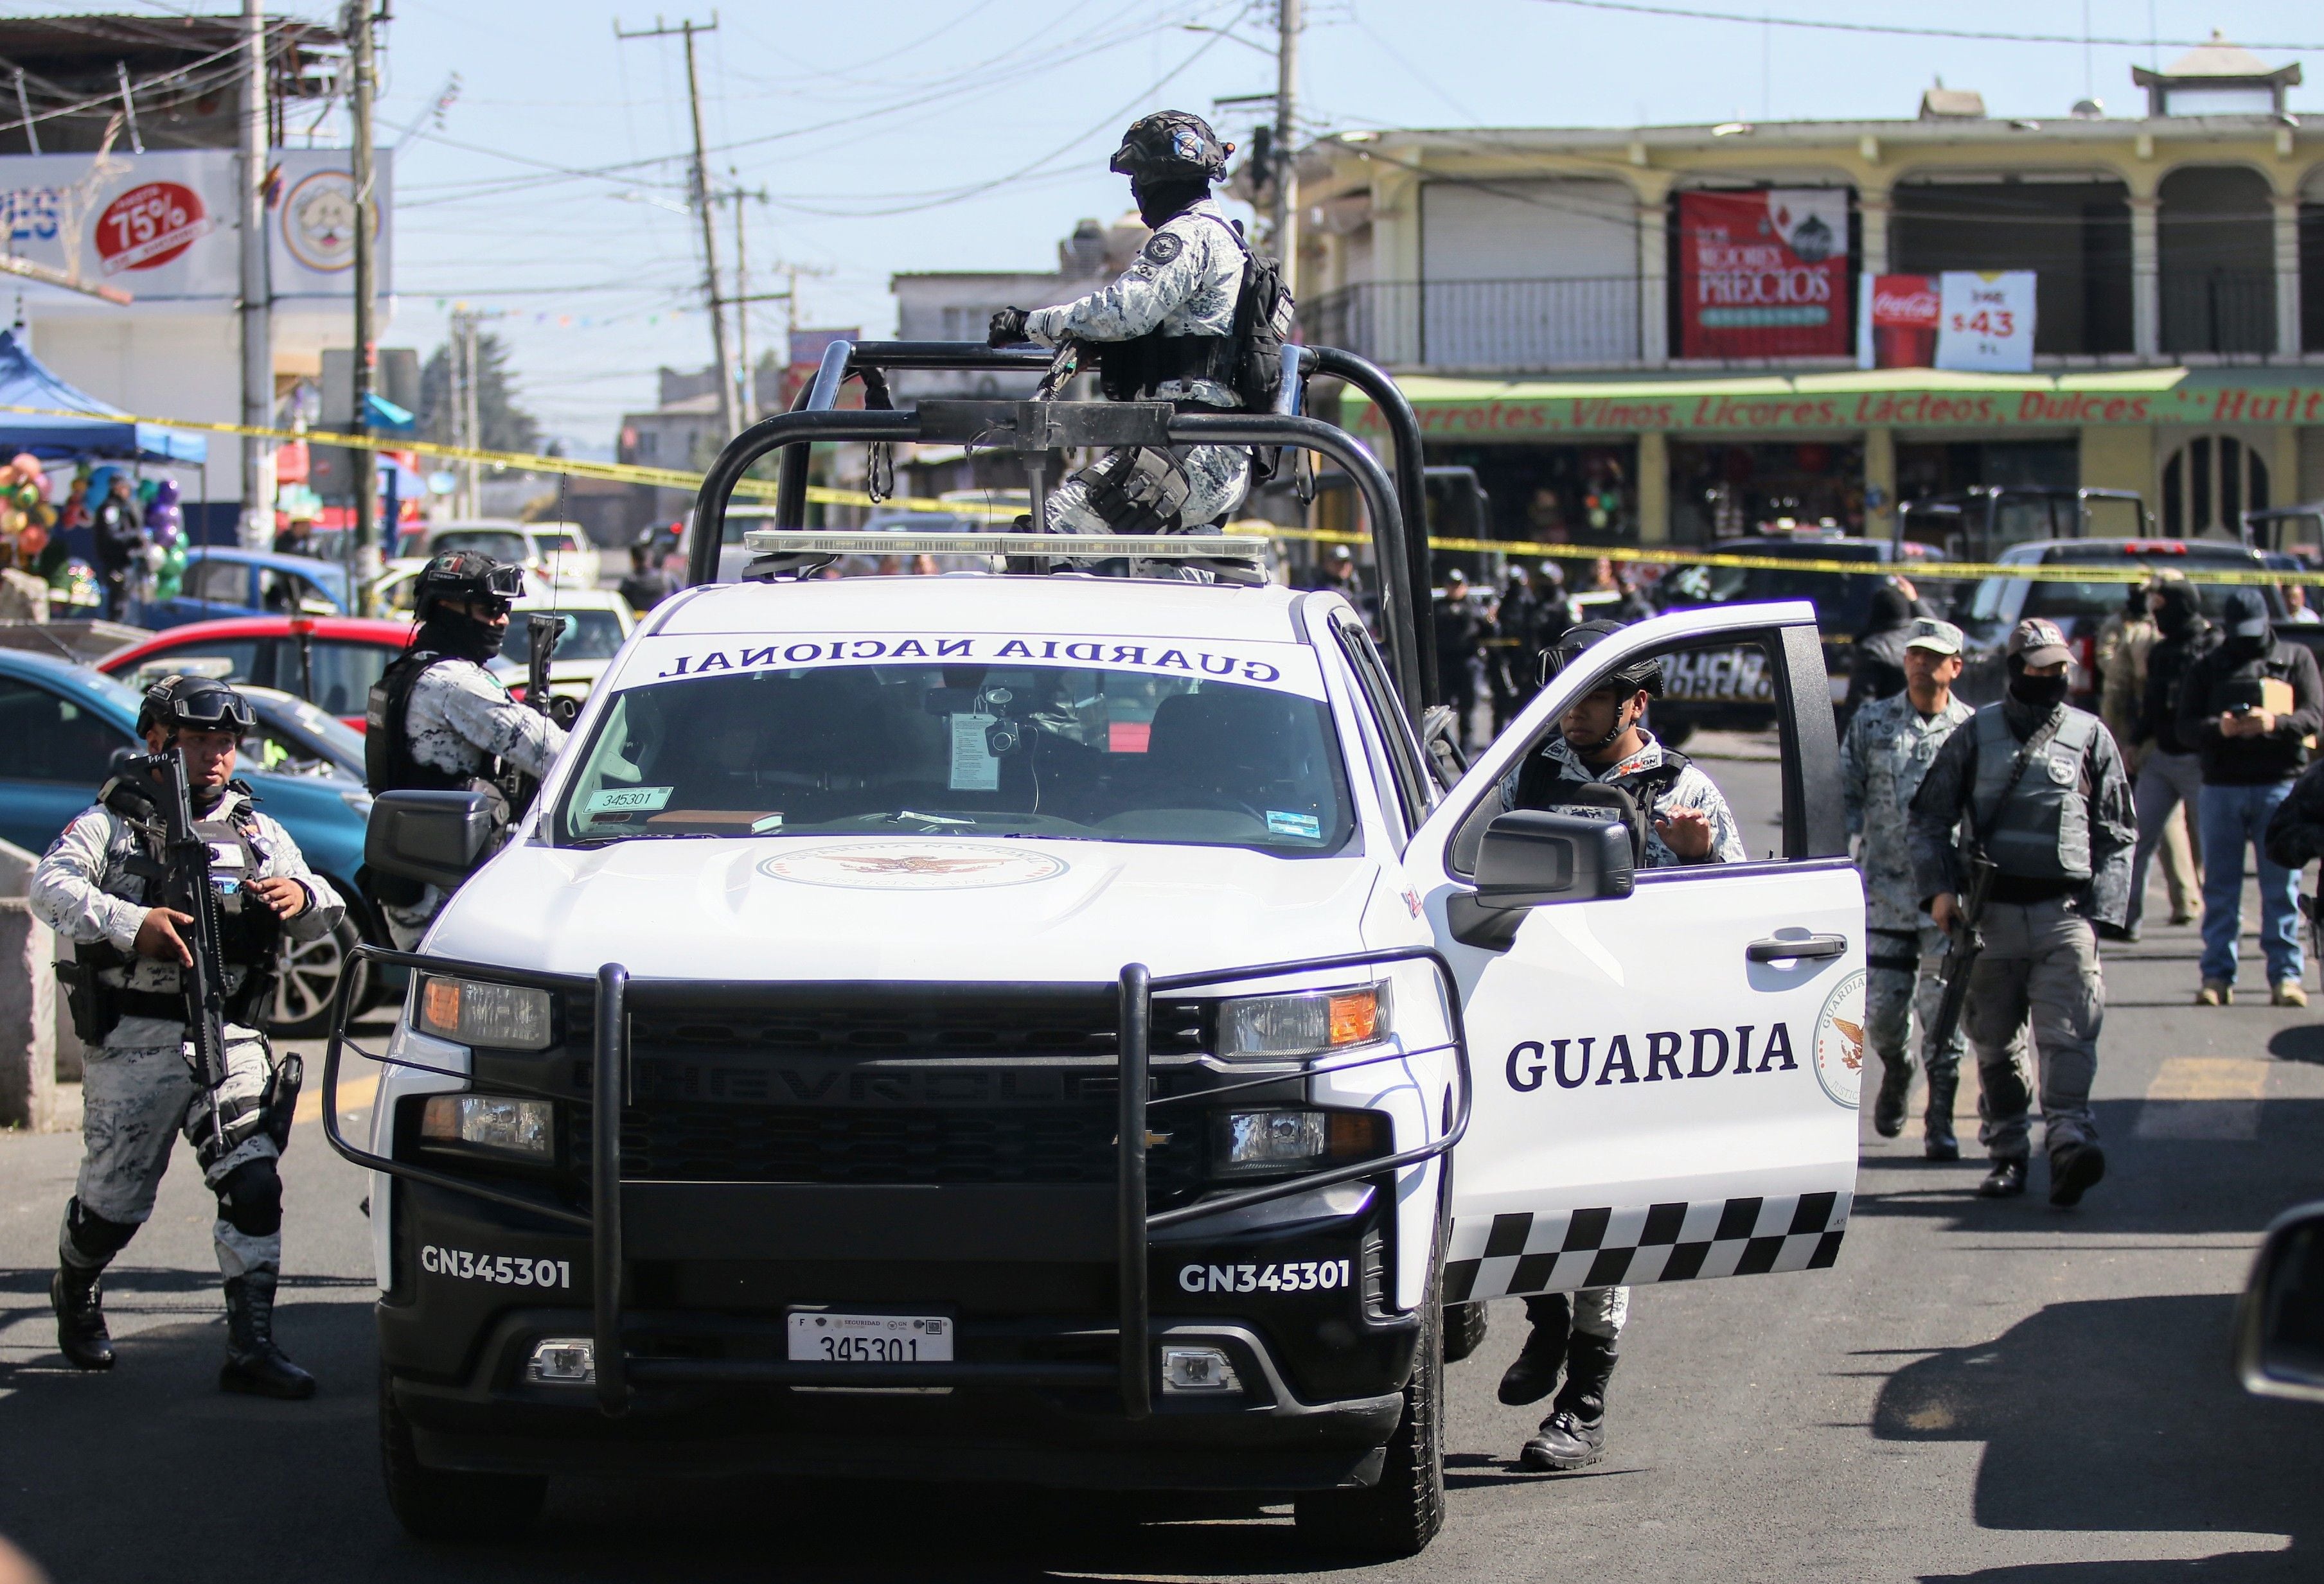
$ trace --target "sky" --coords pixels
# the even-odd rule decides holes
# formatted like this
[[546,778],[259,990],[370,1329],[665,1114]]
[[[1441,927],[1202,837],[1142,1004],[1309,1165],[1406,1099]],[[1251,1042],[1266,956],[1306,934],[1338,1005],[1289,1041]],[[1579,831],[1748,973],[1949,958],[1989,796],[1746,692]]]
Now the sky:
[[[726,0],[696,43],[713,181],[753,194],[742,203],[752,291],[779,292],[796,264],[800,324],[893,332],[890,276],[916,270],[1054,268],[1056,243],[1083,216],[1112,217],[1129,207],[1125,183],[1103,168],[1122,126],[1154,108],[1213,112],[1214,100],[1274,90],[1274,0]],[[684,205],[689,136],[682,41],[615,36],[656,25],[654,12],[591,0],[388,0],[379,141],[395,144],[395,312],[382,344],[433,348],[456,302],[497,313],[523,402],[579,454],[606,455],[622,411],[653,406],[655,368],[708,363],[697,223]],[[1668,0],[1677,9],[2072,36],[2070,44],[1908,38],[1640,14],[1556,0],[1308,0],[1301,83],[1303,134],[1383,126],[1611,126],[1750,119],[1910,118],[1931,81],[1979,90],[1998,116],[2057,116],[2089,92],[2119,115],[2140,111],[2129,66],[2172,60],[2215,28],[2261,49],[2269,64],[2302,60],[2311,81],[2292,91],[2294,109],[2324,114],[2324,10],[2290,0],[1953,0],[1941,6],[1852,0]],[[749,310],[752,355],[779,343],[788,305],[766,300]],[[1268,107],[1222,106],[1221,134],[1241,143]],[[722,265],[733,268],[735,206],[720,213]],[[128,9],[224,11],[180,0],[132,0]],[[457,94],[438,117],[429,111],[456,73]],[[2166,42],[2083,46],[2086,34]],[[337,8],[297,5],[290,13],[326,21]],[[655,0],[674,27],[686,0]],[[54,4],[17,4],[11,12],[55,14]]]

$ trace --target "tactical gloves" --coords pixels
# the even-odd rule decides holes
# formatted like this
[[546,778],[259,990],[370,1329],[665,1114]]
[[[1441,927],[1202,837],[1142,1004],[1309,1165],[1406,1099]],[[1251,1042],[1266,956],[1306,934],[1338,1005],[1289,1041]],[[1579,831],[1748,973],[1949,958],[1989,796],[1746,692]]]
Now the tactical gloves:
[[987,340],[989,347],[997,348],[1023,344],[1028,341],[1026,311],[1012,306],[997,311],[991,319]]

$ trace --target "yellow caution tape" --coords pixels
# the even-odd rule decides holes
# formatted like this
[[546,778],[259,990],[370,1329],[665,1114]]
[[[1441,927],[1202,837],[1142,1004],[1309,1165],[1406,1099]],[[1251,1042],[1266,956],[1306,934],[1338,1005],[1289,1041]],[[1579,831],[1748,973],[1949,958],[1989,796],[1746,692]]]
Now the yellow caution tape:
[[[1970,580],[1997,576],[2038,582],[2143,583],[2169,559],[2037,566],[1968,562],[1875,562],[1771,557],[1666,547],[1600,547],[1521,540],[1483,539],[1430,535],[1428,545],[1439,550],[1572,560],[1599,559],[1676,567],[1702,566],[1863,576],[1895,574],[1928,581]],[[511,469],[697,492],[705,475],[683,470],[454,446],[389,436],[276,428],[222,422],[83,411],[0,403],[0,412],[53,418],[105,419],[180,430],[382,452],[399,452]],[[867,493],[811,484],[805,493],[811,503],[899,509],[998,520],[1020,514],[1016,505],[905,496],[873,497]],[[2248,585],[2324,583],[2324,570],[2181,569],[2191,583]],[[1290,528],[1255,518],[1228,523],[1228,531],[1259,532],[1277,539],[1323,543],[1370,544],[1369,534],[1331,530]],[[779,485],[748,478],[736,482],[734,496],[772,502]]]

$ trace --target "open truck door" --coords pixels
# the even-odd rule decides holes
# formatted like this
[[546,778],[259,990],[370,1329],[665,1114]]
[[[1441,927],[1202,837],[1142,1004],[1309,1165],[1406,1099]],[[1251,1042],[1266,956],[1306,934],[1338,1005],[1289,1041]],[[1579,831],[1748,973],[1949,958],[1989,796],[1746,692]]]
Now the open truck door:
[[[1812,606],[1786,603],[1690,612],[1635,624],[1590,648],[1526,710],[1416,833],[1406,861],[1462,997],[1477,1086],[1471,1125],[1457,1156],[1445,1289],[1447,1302],[1596,1286],[1822,1267],[1834,1262],[1855,1190],[1859,1077],[1864,1058],[1864,896],[1847,852],[1835,732]],[[1624,660],[1650,654],[1672,659],[1707,649],[1751,651],[1772,677],[1782,750],[1780,765],[1720,763],[1714,771],[1778,778],[1781,817],[1744,827],[1748,861],[1632,869],[1629,833],[1570,815],[1503,812],[1502,782],[1554,732],[1562,711]]]

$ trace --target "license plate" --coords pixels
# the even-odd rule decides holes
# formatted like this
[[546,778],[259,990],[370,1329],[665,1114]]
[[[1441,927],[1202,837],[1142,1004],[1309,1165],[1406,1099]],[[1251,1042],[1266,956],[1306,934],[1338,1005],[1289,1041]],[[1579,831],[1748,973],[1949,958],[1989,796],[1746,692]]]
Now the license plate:
[[788,1315],[788,1357],[790,1361],[848,1364],[901,1364],[953,1361],[954,1321],[945,1317],[887,1315],[803,1312]]

